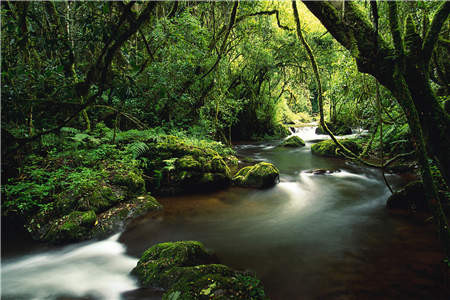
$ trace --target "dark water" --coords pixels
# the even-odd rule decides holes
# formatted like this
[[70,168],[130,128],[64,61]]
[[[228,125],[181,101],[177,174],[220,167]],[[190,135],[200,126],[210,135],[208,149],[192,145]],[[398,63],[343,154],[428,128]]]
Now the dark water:
[[[215,251],[222,262],[237,269],[254,271],[264,283],[268,295],[273,299],[445,299],[442,284],[442,269],[439,262],[442,257],[438,242],[424,216],[393,215],[384,209],[389,192],[378,170],[362,167],[339,160],[313,156],[310,151],[310,141],[326,137],[314,135],[313,128],[305,128],[297,132],[307,142],[307,146],[299,149],[278,149],[275,142],[236,146],[239,155],[273,163],[281,170],[280,183],[271,189],[259,190],[232,188],[220,192],[159,199],[165,208],[162,214],[145,217],[135,221],[119,238],[115,237],[108,241],[109,245],[90,243],[14,259],[6,262],[2,268],[3,295],[16,295],[12,287],[21,285],[34,264],[31,260],[51,255],[47,262],[35,268],[36,275],[26,281],[25,290],[42,290],[42,294],[33,299],[54,299],[63,294],[105,299],[119,298],[120,293],[137,288],[135,282],[126,275],[138,257],[145,249],[158,242],[185,240],[198,240]],[[159,299],[149,291],[140,290],[121,294],[125,299]],[[396,175],[388,175],[389,182],[396,188],[406,180]],[[306,171],[321,168],[337,171],[327,175],[314,175]],[[86,265],[76,265],[87,256]],[[77,289],[77,279],[81,284],[82,289]],[[67,272],[73,276],[63,280]],[[58,282],[70,282],[61,287]],[[60,259],[67,254],[70,258]],[[51,264],[58,259],[60,263]]]

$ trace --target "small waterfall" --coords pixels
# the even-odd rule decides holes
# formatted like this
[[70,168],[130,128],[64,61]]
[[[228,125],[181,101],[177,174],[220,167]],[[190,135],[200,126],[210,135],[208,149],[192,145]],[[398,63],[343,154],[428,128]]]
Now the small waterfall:
[[299,127],[293,128],[294,130],[293,135],[296,135],[303,139],[306,142],[315,140],[320,139],[324,139],[327,137],[324,135],[317,135],[315,132],[317,126],[309,126],[305,127]]
[[[315,133],[317,126],[315,125],[316,126],[296,127],[291,127],[290,130],[292,133],[292,135],[297,135],[302,138],[305,142],[312,141],[317,141],[321,140],[330,139],[330,136],[327,134],[317,134]],[[354,138],[358,138],[365,135],[369,134],[368,130],[364,130],[360,128],[353,128],[352,130],[352,134],[341,136],[337,136],[335,137],[342,138],[347,138],[349,139]]]

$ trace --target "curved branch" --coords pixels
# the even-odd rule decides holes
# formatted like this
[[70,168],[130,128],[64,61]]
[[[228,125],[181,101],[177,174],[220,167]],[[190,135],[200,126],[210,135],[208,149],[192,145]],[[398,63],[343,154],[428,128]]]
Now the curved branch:
[[404,52],[404,48],[403,41],[399,24],[398,13],[397,2],[395,1],[388,1],[389,9],[389,19],[391,34],[393,38],[394,44],[396,50],[398,55],[403,56]]
[[393,83],[392,76],[395,56],[392,49],[380,34],[377,35],[374,27],[355,2],[351,1],[346,2],[345,6],[344,19],[341,18],[341,13],[335,6],[337,2],[327,1],[302,1],[305,5],[321,22],[324,26],[340,44],[350,51],[351,55],[356,59],[359,71],[372,74],[378,78],[381,83],[389,88],[393,88]]
[[323,108],[323,94],[321,82],[317,64],[314,56],[312,51],[310,47],[304,38],[301,29],[299,17],[295,0],[293,0],[292,5],[297,31],[297,35],[302,44],[305,48],[312,66],[318,89],[319,114],[320,118],[320,124],[324,130],[338,147],[336,150],[337,152],[339,148],[343,151],[342,154],[346,157],[358,161],[366,165],[373,167],[379,168],[384,166],[371,163],[364,160],[359,156],[354,153],[343,145],[334,135],[327,126],[325,120]]
[[[275,14],[276,16],[277,22],[277,26],[282,29],[289,31],[293,31],[293,29],[287,26],[285,26],[281,24],[279,14],[280,14],[278,10],[274,9],[275,10],[266,11],[262,11],[249,14],[240,16],[241,17],[236,18],[235,24],[239,23],[240,22],[249,17],[261,15],[271,15]],[[224,25],[220,30],[217,35],[217,37],[219,37],[225,32],[226,28]],[[215,42],[208,47],[211,49],[215,47]]]
[[227,42],[227,40],[231,31],[231,30],[234,25],[236,18],[237,11],[239,3],[239,1],[236,1],[233,6],[232,13],[231,11],[230,21],[228,27],[228,29],[225,36],[216,60],[214,64],[200,79],[203,79],[208,75],[215,69],[223,55]]
[[146,124],[145,124],[135,117],[129,114],[119,110],[111,106],[105,105],[95,105],[92,107],[96,107],[108,109],[113,111],[117,113],[118,114],[122,115],[138,126],[139,129],[145,129],[147,128]]
[[[94,84],[97,83],[99,87],[97,92],[89,97],[85,103],[79,107],[79,108],[75,113],[68,117],[60,124],[51,129],[45,130],[33,136],[25,138],[19,138],[14,141],[18,143],[17,147],[10,150],[7,154],[14,152],[20,147],[39,138],[41,136],[59,131],[63,127],[75,118],[82,111],[95,102],[96,98],[102,94],[106,80],[107,73],[112,60],[116,52],[123,44],[127,40],[139,29],[141,25],[149,19],[150,13],[156,5],[156,2],[149,2],[149,3],[137,19],[133,22],[130,21],[130,26],[121,34],[119,36],[112,39],[112,43],[107,43],[99,57],[94,65],[92,65],[85,81],[79,84],[78,88],[82,87],[83,91],[79,96],[81,97],[85,96],[89,92],[89,88]],[[125,19],[129,12],[127,9],[122,15],[120,19],[120,22]],[[97,74],[99,68],[100,70],[100,76]]]
[[424,62],[428,64],[431,58],[432,53],[435,45],[439,37],[439,33],[448,16],[450,12],[450,2],[444,1],[439,7],[436,12],[434,16],[430,27],[427,32],[422,45],[422,50]]
[[168,16],[169,19],[175,16],[176,12],[178,8],[179,1],[174,1],[174,3],[171,11]]
[[279,28],[290,31],[294,30],[292,29],[287,26],[281,25],[279,14],[279,11],[275,9],[276,10],[266,11],[262,11],[245,15],[241,16],[236,19],[236,24],[240,22],[246,18],[249,17],[261,15],[271,15],[275,14],[276,15],[277,25]]

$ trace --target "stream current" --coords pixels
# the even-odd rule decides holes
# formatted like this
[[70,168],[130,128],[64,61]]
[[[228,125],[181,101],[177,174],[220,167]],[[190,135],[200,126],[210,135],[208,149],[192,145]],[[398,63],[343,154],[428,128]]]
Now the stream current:
[[[48,249],[33,247],[2,253],[2,299],[160,299],[162,292],[138,289],[135,280],[128,275],[141,253],[155,243],[182,240],[198,240],[216,252],[221,262],[236,269],[253,271],[263,282],[268,296],[273,300],[296,299],[439,299],[440,259],[439,245],[429,228],[422,220],[388,212],[384,206],[390,193],[383,180],[380,171],[340,160],[312,155],[310,149],[311,144],[328,136],[314,134],[315,127],[297,128],[294,133],[306,141],[306,147],[291,149],[282,149],[275,147],[281,141],[237,145],[235,149],[239,157],[249,157],[254,160],[274,163],[280,169],[280,183],[273,188],[262,190],[247,189],[234,187],[213,193],[161,198],[157,199],[165,207],[161,214],[150,214],[135,221],[122,233],[113,236],[106,240]],[[387,179],[395,189],[405,183],[406,178],[388,174]],[[308,171],[316,168],[332,170],[330,174],[315,175]]]

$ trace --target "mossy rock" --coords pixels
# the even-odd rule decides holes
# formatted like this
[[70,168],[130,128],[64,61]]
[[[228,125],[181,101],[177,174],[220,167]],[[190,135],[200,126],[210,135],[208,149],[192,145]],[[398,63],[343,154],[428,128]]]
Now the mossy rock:
[[[343,155],[335,152],[338,147],[332,140],[325,140],[320,142],[316,143],[311,146],[311,152],[314,154],[323,156],[334,157],[343,157]],[[339,141],[348,149],[354,153],[358,155],[362,152],[362,148],[360,144],[359,144],[353,140],[347,139],[340,139]]]
[[68,215],[61,218],[55,221],[51,225],[49,230],[43,238],[45,240],[54,243],[69,242],[83,240],[85,236],[88,236],[89,230],[95,225],[97,218],[95,213],[93,210],[81,212],[82,211],[74,211]]
[[139,172],[133,171],[127,171],[129,172],[116,174],[113,179],[113,183],[123,186],[127,188],[129,192],[129,194],[137,194],[144,193],[145,191],[145,182],[141,175],[137,173]]
[[289,127],[283,124],[278,124],[273,128],[274,136],[274,137],[279,138],[283,138],[288,137],[291,133],[291,131],[289,129]]
[[188,267],[211,263],[215,261],[215,257],[211,253],[207,251],[202,243],[195,241],[182,241],[178,242],[172,242],[162,243],[155,245],[144,252],[138,262],[136,267],[132,270],[132,274],[136,276],[141,284],[144,286],[167,288],[175,283],[171,278],[174,278],[164,273],[175,267]]
[[112,187],[105,185],[100,186],[89,194],[82,197],[78,201],[77,209],[82,210],[87,210],[91,209],[98,213],[105,211],[111,207],[124,200],[125,198],[124,191],[117,189],[113,191]]
[[225,157],[224,156],[224,160],[227,165],[230,169],[238,167],[239,163],[239,161],[237,157],[233,155],[229,155]]
[[171,242],[158,244],[145,251],[138,262],[136,267],[132,270],[132,274],[138,277],[139,282],[145,287],[161,288],[167,291],[163,294],[163,299],[237,299],[267,299],[261,282],[256,278],[250,274],[233,270],[224,265],[218,264],[215,256],[205,249],[202,243],[194,241],[182,241],[180,242]]
[[94,210],[84,211],[74,211],[63,217],[51,220],[48,225],[44,224],[39,225],[35,224],[37,219],[33,222],[33,226],[28,226],[33,236],[37,239],[45,241],[54,244],[63,244],[73,242],[77,242],[94,238],[103,238],[119,230],[125,226],[132,220],[147,213],[160,210],[162,207],[153,196],[143,194],[129,200],[118,203],[114,206],[100,213],[96,214]]
[[101,238],[106,237],[110,234],[119,230],[128,224],[131,220],[152,212],[159,212],[162,208],[155,198],[148,194],[144,194],[135,197],[127,201],[122,202],[97,216],[98,224],[93,228],[89,234],[90,237]]
[[176,167],[181,170],[200,170],[203,168],[202,167],[201,163],[194,159],[192,155],[186,155],[176,160]]
[[423,211],[428,211],[428,206],[426,200],[423,184],[421,181],[414,181],[409,183],[404,187],[400,190],[391,195],[388,199],[386,205],[388,209],[403,209]]
[[176,280],[163,296],[163,300],[169,300],[176,296],[179,300],[198,299],[220,299],[224,300],[231,299],[268,299],[265,294],[262,282],[250,274],[241,272],[235,271],[224,265],[216,264],[202,265],[193,267],[175,268],[171,269],[168,273]]
[[57,214],[62,215],[66,215],[68,214],[76,208],[78,204],[78,199],[64,192],[57,195],[56,195],[54,204],[55,208]]
[[233,178],[233,183],[239,186],[247,187],[262,188],[267,188],[272,186],[279,182],[279,171],[272,163],[262,162],[255,165],[245,167],[239,170],[237,174]]
[[300,137],[296,136],[292,136],[287,139],[280,144],[279,147],[290,147],[294,148],[297,147],[301,147],[305,146],[305,143]]
[[[340,123],[330,123],[326,122],[327,127],[331,130],[334,135],[345,135],[352,134],[352,129],[348,126],[344,124]],[[325,130],[320,125],[316,128],[315,133],[318,134],[327,134]]]
[[187,192],[192,192],[214,190],[226,187],[231,183],[231,171],[224,159],[216,151],[206,148],[202,148],[186,145],[182,139],[172,136],[168,136],[149,145],[149,150],[145,154],[149,162],[145,172],[148,177],[150,178],[147,185],[151,192],[157,195],[172,195]]

